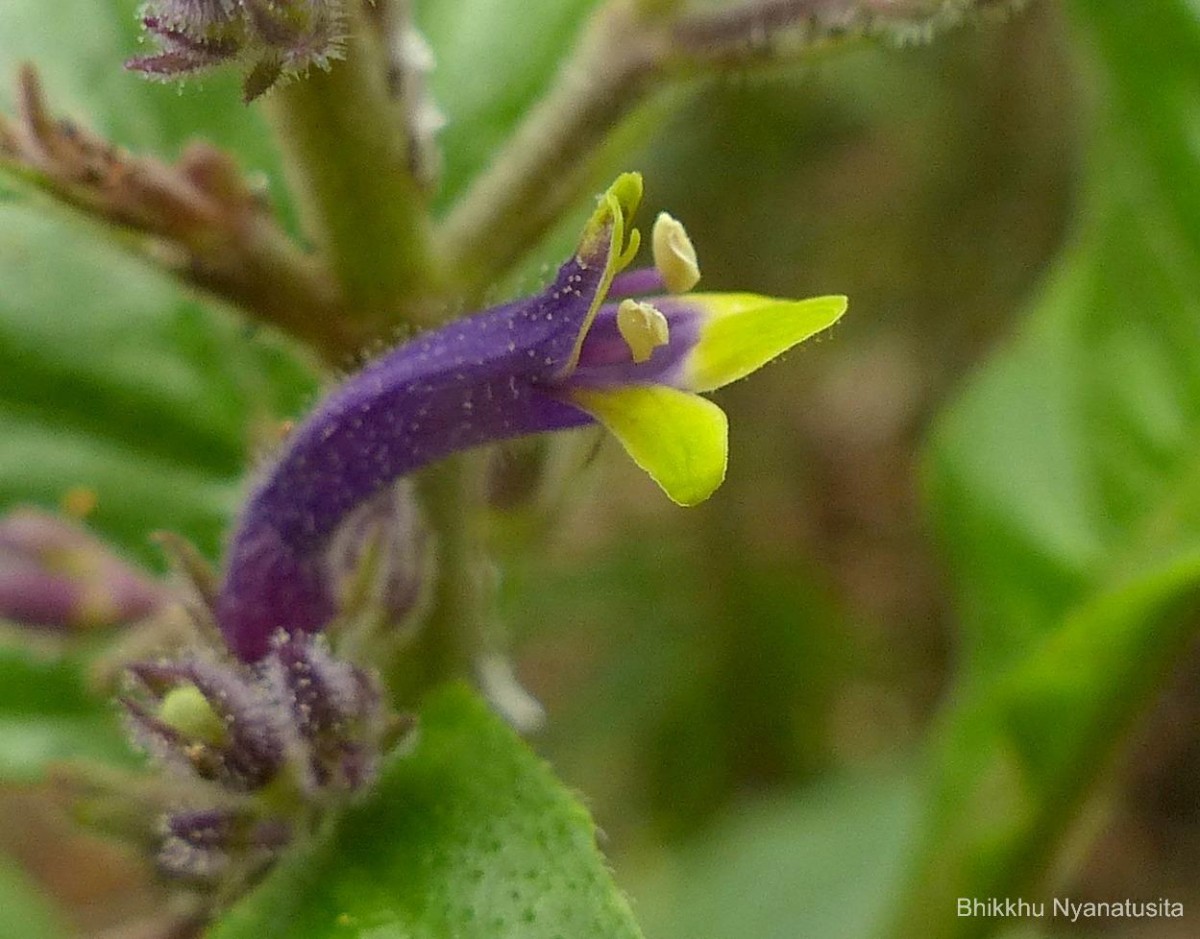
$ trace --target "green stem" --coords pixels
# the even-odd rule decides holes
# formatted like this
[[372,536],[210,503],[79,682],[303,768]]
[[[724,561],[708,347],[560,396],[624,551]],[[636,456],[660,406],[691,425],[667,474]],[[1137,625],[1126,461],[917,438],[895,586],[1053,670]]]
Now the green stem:
[[520,259],[592,182],[596,164],[606,159],[605,145],[617,127],[653,93],[675,80],[792,62],[809,62],[876,36],[925,36],[961,21],[968,14],[1011,8],[1017,0],[897,0],[887,5],[850,0],[749,0],[739,5],[687,12],[688,4],[672,0],[610,0],[595,15],[555,85],[528,114],[490,166],[475,181],[449,215],[438,234],[463,295],[477,294]]
[[591,22],[580,46],[557,83],[524,119],[498,159],[476,181],[445,222],[441,236],[457,279],[467,295],[483,287],[516,262],[576,198],[586,181],[589,159],[611,129],[627,116],[653,86],[653,64],[656,56],[649,32],[639,30],[640,16],[623,2],[605,6]]
[[488,643],[485,632],[488,613],[487,564],[484,543],[483,476],[484,454],[470,451],[448,459],[423,473],[418,480],[418,490],[428,523],[435,534],[436,571],[429,611],[413,643],[403,648],[389,670],[389,684],[395,698],[406,705],[416,702],[427,690],[450,679],[471,678]]
[[277,89],[269,98],[270,112],[284,149],[288,174],[300,201],[304,225],[327,259],[351,313],[375,326],[374,335],[384,335],[395,320],[419,322],[437,287],[437,268],[429,237],[430,224],[426,199],[408,164],[408,144],[387,84],[387,59],[378,34],[359,3],[348,5],[349,33],[345,59]]

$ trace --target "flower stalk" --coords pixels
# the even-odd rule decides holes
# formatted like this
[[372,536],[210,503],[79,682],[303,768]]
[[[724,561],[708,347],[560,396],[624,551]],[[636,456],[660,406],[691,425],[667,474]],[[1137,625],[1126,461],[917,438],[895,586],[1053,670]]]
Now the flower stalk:
[[421,475],[418,484],[425,512],[436,535],[435,550],[437,562],[431,592],[429,610],[413,645],[395,660],[388,685],[403,700],[416,700],[424,691],[450,679],[472,677],[482,654],[490,646],[486,634],[488,609],[490,604],[483,530],[486,520],[482,510],[483,464],[479,454],[458,454]]

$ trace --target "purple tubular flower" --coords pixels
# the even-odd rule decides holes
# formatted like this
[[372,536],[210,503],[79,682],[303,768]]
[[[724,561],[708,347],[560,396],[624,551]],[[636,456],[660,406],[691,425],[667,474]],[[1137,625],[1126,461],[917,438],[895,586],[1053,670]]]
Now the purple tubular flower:
[[324,550],[343,519],[393,480],[452,453],[490,441],[589,423],[589,416],[554,396],[553,381],[571,365],[583,326],[598,310],[624,244],[624,220],[638,196],[611,192],[589,224],[577,254],[561,268],[552,286],[536,297],[491,309],[420,337],[375,362],[332,393],[289,438],[282,454],[253,490],[230,543],[224,579],[217,601],[217,619],[234,653],[253,661],[264,655],[276,630],[316,632],[335,612],[326,577]]
[[845,306],[844,297],[792,303],[736,293],[603,305],[610,289],[629,293],[658,289],[687,290],[699,276],[691,246],[678,223],[664,215],[654,229],[656,271],[630,273],[613,282],[636,252],[640,238],[626,226],[641,197],[641,177],[626,173],[603,195],[575,253],[543,293],[465,318],[392,351],[337,388],[293,433],[281,454],[253,489],[232,536],[217,605],[217,620],[236,656],[255,662],[268,652],[275,632],[318,632],[337,613],[325,562],[328,544],[348,515],[394,480],[452,453],[490,442],[600,422],[615,433],[632,457],[678,502],[691,505],[706,498],[724,477],[726,419],[718,407],[694,394],[733,381],[838,319]]

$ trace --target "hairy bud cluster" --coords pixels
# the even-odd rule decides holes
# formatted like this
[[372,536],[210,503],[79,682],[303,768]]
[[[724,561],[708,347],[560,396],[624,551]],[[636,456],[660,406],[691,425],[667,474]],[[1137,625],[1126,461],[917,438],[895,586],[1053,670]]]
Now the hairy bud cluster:
[[166,872],[193,880],[215,882],[227,877],[236,865],[251,870],[268,862],[292,839],[292,826],[280,819],[262,819],[252,812],[230,808],[209,808],[191,811],[181,811],[164,816],[160,827],[161,843],[159,862]]
[[143,12],[142,25],[161,48],[158,53],[129,60],[126,67],[153,77],[171,79],[231,62],[241,63],[248,69],[243,88],[246,101],[255,99],[282,77],[303,74],[312,66],[327,67],[329,61],[340,56],[345,33],[344,15],[340,0],[151,0]]
[[190,620],[189,649],[167,658],[123,665],[128,682],[120,703],[131,738],[169,777],[150,800],[137,786],[114,794],[116,810],[102,812],[99,821],[142,844],[149,832],[162,871],[218,898],[234,896],[255,880],[296,836],[311,830],[326,810],[368,789],[377,776],[380,759],[412,725],[389,709],[375,671],[354,663],[379,660],[419,608],[431,571],[427,536],[410,485],[406,483],[385,490],[352,512],[320,561],[320,572],[333,603],[321,634],[285,630],[283,618],[263,639],[263,653],[252,661],[238,658],[216,626],[216,575],[193,545],[165,531],[156,538],[171,562],[173,581],[164,582],[122,560],[110,547],[74,522],[36,509],[19,509],[0,517],[0,621],[60,631],[103,625],[136,625],[129,648],[161,647],[165,628]]
[[306,811],[363,790],[373,781],[388,725],[382,695],[376,681],[366,671],[334,657],[324,638],[280,634],[266,657],[254,665],[198,654],[170,661],[131,665],[132,688],[121,700],[133,740],[158,761],[200,784],[178,810],[167,813],[161,822],[159,862],[167,873],[193,881],[210,882],[263,867],[288,843]]

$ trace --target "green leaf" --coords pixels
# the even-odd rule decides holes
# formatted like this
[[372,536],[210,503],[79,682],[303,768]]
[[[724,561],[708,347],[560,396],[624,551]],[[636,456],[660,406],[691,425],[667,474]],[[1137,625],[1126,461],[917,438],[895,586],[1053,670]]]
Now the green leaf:
[[451,935],[461,939],[633,937],[641,936],[595,845],[595,829],[588,815],[518,737],[467,690],[453,686],[435,695],[422,712],[418,742],[413,753],[388,760],[380,782],[366,801],[352,808],[312,846],[290,858],[213,929],[213,939],[312,939],[358,935],[386,939],[440,939]]
[[907,893],[897,936],[972,936],[982,933],[983,923],[946,914],[958,896],[1026,896],[1068,832],[1078,808],[1173,661],[1186,649],[1200,615],[1200,554],[1131,585],[1096,597],[1029,649],[1013,667],[967,688],[947,715],[941,730],[926,798],[926,842],[920,855],[918,886]]
[[56,760],[93,759],[111,763],[130,763],[134,757],[121,731],[112,701],[89,692],[80,656],[45,656],[11,640],[0,643],[0,782],[32,782],[41,778],[48,763]]
[[597,6],[596,0],[419,0],[417,19],[438,59],[431,83],[434,97],[450,121],[439,137],[445,156],[445,171],[439,200],[448,205],[460,194],[473,176],[482,170],[525,113],[558,74],[566,56],[574,46],[587,15]]
[[1194,135],[1200,112],[1200,10],[1181,0],[1134,7],[1095,0],[1074,3],[1081,47],[1093,50],[1103,95],[1089,147],[1081,218],[1072,239],[1012,344],[977,377],[937,429],[929,455],[930,493],[963,601],[965,673],[941,731],[929,795],[929,831],[917,888],[911,893],[900,935],[977,935],[984,925],[946,913],[954,896],[1018,896],[1050,862],[1064,832],[1134,718],[1142,712],[1194,631],[1200,598],[1200,199],[1194,185],[1200,166]]
[[874,934],[889,897],[896,893],[915,819],[914,791],[908,780],[893,778],[857,778],[825,783],[791,798],[780,798],[740,808],[697,842],[679,850],[633,881],[639,915],[648,934],[663,939],[794,939],[808,936],[823,939],[866,939]]
[[83,486],[98,495],[98,510],[88,521],[141,558],[156,558],[146,539],[151,532],[165,528],[181,531],[214,553],[238,495],[248,447],[263,446],[273,420],[298,408],[311,380],[284,350],[253,338],[229,318],[204,311],[164,277],[147,269],[85,228],[40,215],[27,205],[0,205],[0,361],[0,432],[7,444],[0,452],[0,505],[31,501],[53,507],[67,490]]
[[40,895],[17,867],[4,857],[0,857],[0,935],[36,939],[65,939],[70,933],[51,903]]
[[1089,151],[1082,217],[1073,238],[1013,343],[973,382],[956,406],[943,417],[930,452],[931,499],[946,541],[952,548],[965,607],[971,663],[982,670],[1001,663],[1095,592],[1155,569],[1200,545],[1200,263],[1200,199],[1193,186],[1200,164],[1192,136],[1199,113],[1200,18],[1192,5],[1174,0],[1137,11],[1096,0],[1076,2],[1081,43],[1100,50],[1106,100]]

